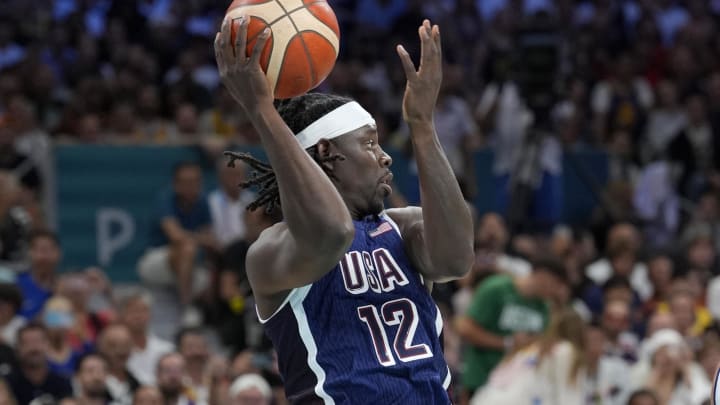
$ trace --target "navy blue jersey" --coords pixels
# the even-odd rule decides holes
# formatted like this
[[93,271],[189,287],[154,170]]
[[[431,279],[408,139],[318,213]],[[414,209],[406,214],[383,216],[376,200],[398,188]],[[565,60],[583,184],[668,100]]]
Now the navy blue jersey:
[[450,383],[450,376],[441,345],[442,318],[420,275],[409,262],[397,225],[384,213],[379,217],[369,217],[362,221],[355,221],[355,237],[351,246],[339,263],[327,274],[312,284],[292,290],[283,304],[268,320],[262,320],[278,354],[279,365],[288,399],[295,404],[450,404],[447,389]]

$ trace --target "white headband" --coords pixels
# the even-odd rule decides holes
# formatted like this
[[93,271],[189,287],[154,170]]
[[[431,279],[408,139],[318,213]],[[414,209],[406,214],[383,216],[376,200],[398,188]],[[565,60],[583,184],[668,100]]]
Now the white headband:
[[308,148],[316,144],[321,139],[332,139],[353,131],[366,125],[375,125],[375,121],[370,114],[357,103],[353,101],[345,104],[326,114],[297,134],[296,137],[304,149]]

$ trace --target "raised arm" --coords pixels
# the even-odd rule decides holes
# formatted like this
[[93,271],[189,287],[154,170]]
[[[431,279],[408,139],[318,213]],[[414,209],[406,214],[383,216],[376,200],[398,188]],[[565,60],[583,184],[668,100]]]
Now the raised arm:
[[429,21],[425,20],[419,30],[421,45],[421,63],[418,71],[403,46],[398,46],[397,50],[407,77],[407,82],[403,105],[403,116],[409,127],[419,174],[422,209],[412,208],[387,211],[401,226],[408,250],[419,271],[427,278],[434,281],[444,281],[464,276],[471,267],[473,259],[473,227],[471,215],[449,163],[442,149],[434,127],[433,114],[442,79],[442,63],[440,35],[438,26],[431,26]]
[[261,34],[249,58],[245,52],[249,17],[240,19],[236,41],[231,41],[231,21],[225,20],[220,33],[215,38],[215,49],[218,66],[224,85],[246,112],[259,135],[277,179],[284,221],[264,232],[248,253],[247,270],[250,283],[255,293],[266,296],[311,283],[333,268],[352,241],[354,228],[348,209],[330,180],[320,167],[300,145],[273,105],[273,96],[266,77],[260,67],[259,60],[270,33],[268,28]]

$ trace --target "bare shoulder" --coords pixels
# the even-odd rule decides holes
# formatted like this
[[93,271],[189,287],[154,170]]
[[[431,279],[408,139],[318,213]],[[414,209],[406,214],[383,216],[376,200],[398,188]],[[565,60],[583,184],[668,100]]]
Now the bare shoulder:
[[247,254],[247,271],[252,271],[251,265],[259,261],[264,261],[266,255],[273,253],[282,244],[283,236],[289,231],[286,223],[279,222],[267,228],[261,232],[257,240],[250,245]]
[[336,265],[347,249],[352,241],[339,237],[324,243],[319,242],[315,245],[309,244],[307,240],[299,241],[286,223],[280,222],[263,231],[257,240],[249,248],[246,260],[246,271],[250,285],[256,295],[274,296],[279,293],[310,284],[321,278]]
[[282,247],[289,231],[285,223],[281,222],[273,225],[263,230],[256,241],[252,243],[248,249],[246,260],[246,272],[249,280],[254,291],[258,283],[262,281],[263,274],[269,275],[269,272],[275,270],[267,267],[272,267],[274,262],[272,259]]

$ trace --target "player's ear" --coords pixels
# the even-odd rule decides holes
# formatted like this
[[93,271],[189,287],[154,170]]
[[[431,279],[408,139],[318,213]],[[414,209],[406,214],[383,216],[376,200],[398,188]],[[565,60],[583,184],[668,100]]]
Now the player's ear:
[[317,151],[318,157],[322,163],[320,164],[326,172],[332,172],[334,169],[334,165],[335,163],[332,157],[338,154],[337,146],[330,141],[326,139],[321,139],[317,144]]
[[330,156],[331,154],[332,145],[329,140],[325,139],[321,139],[317,144],[317,148],[318,154],[320,158],[326,158]]

